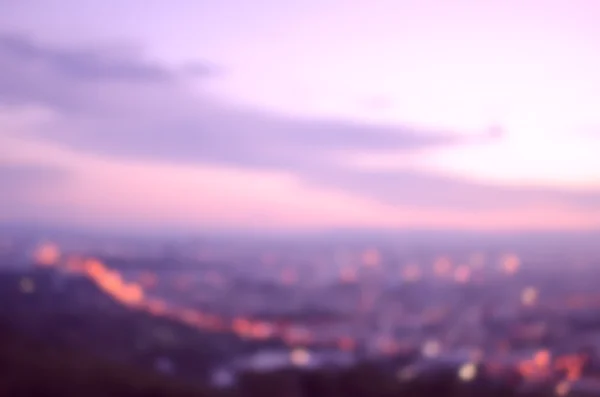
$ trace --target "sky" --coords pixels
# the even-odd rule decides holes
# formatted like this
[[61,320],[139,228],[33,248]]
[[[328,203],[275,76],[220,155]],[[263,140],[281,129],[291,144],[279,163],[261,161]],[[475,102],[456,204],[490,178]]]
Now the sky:
[[483,2],[460,0],[252,0],[0,0],[0,194],[0,222],[34,222],[91,229],[280,230],[309,230],[335,228],[378,228],[508,231],[517,230],[584,230],[600,228],[600,101],[600,4],[593,0],[490,0]]

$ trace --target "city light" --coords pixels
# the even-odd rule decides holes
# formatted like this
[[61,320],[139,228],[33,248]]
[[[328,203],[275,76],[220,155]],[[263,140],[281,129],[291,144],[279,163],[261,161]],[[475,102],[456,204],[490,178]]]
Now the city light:
[[467,283],[470,279],[471,274],[471,270],[468,266],[464,265],[461,265],[456,268],[454,272],[454,278],[457,283]]
[[461,381],[465,382],[469,382],[473,380],[477,375],[477,367],[475,363],[466,363],[461,366],[458,371],[458,376]]
[[568,395],[571,389],[571,385],[569,381],[562,381],[557,384],[555,388],[555,392],[557,396],[564,396]]
[[440,354],[441,350],[441,345],[439,341],[435,340],[427,340],[423,345],[421,351],[423,356],[430,358],[432,358],[436,357]]
[[290,354],[290,360],[294,366],[302,367],[308,365],[308,364],[310,360],[310,354],[307,350],[300,348],[298,348],[293,350]]
[[[548,307],[568,309],[592,308],[599,300],[596,293],[553,289],[553,295],[539,305],[541,292],[532,277],[524,288],[519,280],[512,284],[499,274],[481,279],[481,299],[471,294],[476,290],[463,286],[485,270],[475,270],[474,264],[481,261],[477,257],[461,264],[457,258],[465,259],[464,254],[453,256],[435,256],[433,272],[423,271],[419,264],[431,259],[403,259],[404,266],[388,266],[376,249],[356,252],[353,260],[326,272],[334,288],[305,283],[305,273],[291,261],[275,262],[253,275],[261,288],[252,288],[246,279],[243,289],[229,291],[236,299],[222,310],[215,291],[223,285],[232,285],[240,274],[211,267],[191,276],[187,273],[168,273],[168,278],[152,267],[130,273],[116,261],[103,260],[83,252],[71,253],[47,242],[36,250],[35,263],[47,267],[39,274],[47,274],[53,267],[64,270],[57,275],[82,275],[93,282],[101,292],[128,308],[182,323],[204,331],[233,333],[243,341],[266,341],[285,344],[289,350],[281,353],[288,366],[303,367],[320,362],[317,351],[321,346],[353,356],[353,352],[366,352],[376,358],[390,357],[417,350],[426,365],[436,366],[460,351],[468,354],[468,362],[454,368],[459,381],[470,382],[476,378],[480,364],[491,374],[501,376],[509,367],[517,371],[527,383],[560,379],[565,381],[556,384],[555,394],[561,396],[568,394],[574,382],[582,378],[586,359],[581,353],[557,352],[556,346],[543,345],[549,332],[555,331],[546,321],[531,321],[520,317],[532,314],[543,315]],[[39,293],[42,285],[33,274],[16,280],[19,290],[24,294]],[[501,257],[502,274],[515,274],[520,268],[521,258],[513,254]],[[510,333],[485,346],[485,331],[496,323],[502,324]],[[397,380],[405,382],[422,375],[413,364],[396,372]],[[302,259],[313,266],[327,267],[326,255],[322,252]],[[511,342],[511,338],[538,346],[537,350],[523,352]],[[524,354],[505,365],[496,360],[519,352]],[[368,316],[351,316],[361,304],[368,307]],[[315,315],[302,313],[308,302],[318,309]],[[377,330],[369,333],[369,317],[373,315]],[[194,299],[212,298],[211,304],[194,304]],[[394,277],[386,278],[386,271],[399,272],[403,280]],[[562,329],[569,325],[571,317],[562,314]],[[272,315],[265,307],[274,307],[285,315]],[[160,331],[152,332],[156,339],[169,341]],[[418,288],[402,283],[422,280]],[[170,299],[168,293],[174,291],[180,300]],[[220,258],[215,249],[211,257]],[[361,268],[361,263],[365,266],[378,271]],[[516,295],[518,299],[506,299]]]
[[523,305],[527,306],[531,306],[535,304],[537,300],[538,296],[538,290],[534,287],[527,287],[522,291],[521,296],[521,301]]
[[501,259],[501,266],[504,272],[509,275],[513,275],[518,272],[521,265],[521,260],[517,255],[513,254],[505,254]]
[[56,265],[61,255],[60,249],[56,244],[52,243],[43,243],[35,251],[33,256],[36,263],[41,266],[51,266]]

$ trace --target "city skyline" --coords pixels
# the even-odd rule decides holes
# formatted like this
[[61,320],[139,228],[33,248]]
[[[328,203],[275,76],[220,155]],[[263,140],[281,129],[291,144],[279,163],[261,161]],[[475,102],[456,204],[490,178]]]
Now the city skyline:
[[0,197],[0,222],[24,222],[95,229],[128,227],[141,230],[155,229],[304,230],[337,228],[486,230],[587,230],[600,228],[600,146],[600,89],[597,16],[600,6],[593,2],[492,1],[476,5],[471,2],[404,1],[196,2],[39,1],[4,1],[0,15],[0,140],[0,181],[8,193]]

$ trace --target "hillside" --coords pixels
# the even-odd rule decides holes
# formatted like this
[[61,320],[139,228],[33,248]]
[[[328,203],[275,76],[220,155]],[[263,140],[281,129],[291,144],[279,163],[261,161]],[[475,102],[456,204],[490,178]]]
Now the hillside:
[[80,352],[51,347],[27,338],[6,327],[1,327],[0,332],[0,396],[56,397],[60,396],[69,397],[109,397],[216,396],[214,392],[209,393],[197,386],[190,386],[156,374],[142,371],[106,362]]

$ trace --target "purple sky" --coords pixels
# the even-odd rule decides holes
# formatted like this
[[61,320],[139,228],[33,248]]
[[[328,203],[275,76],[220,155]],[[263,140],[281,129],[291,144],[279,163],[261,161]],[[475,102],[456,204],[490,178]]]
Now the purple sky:
[[302,229],[328,227],[406,227],[501,230],[512,229],[584,229],[600,227],[600,53],[600,4],[596,1],[421,1],[261,0],[254,1],[154,0],[3,0],[0,7],[0,183],[7,188],[0,199],[0,221],[33,221],[90,228],[137,227]]

